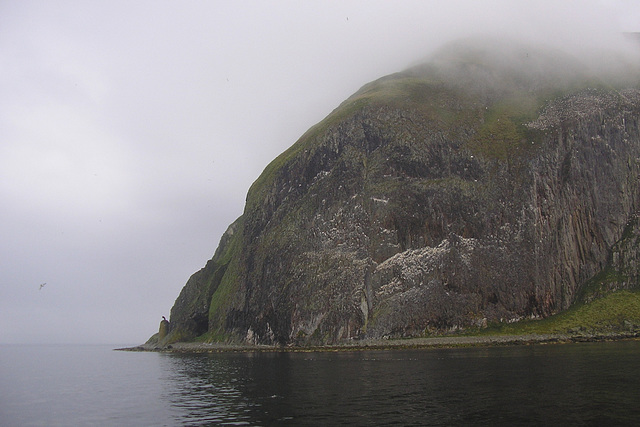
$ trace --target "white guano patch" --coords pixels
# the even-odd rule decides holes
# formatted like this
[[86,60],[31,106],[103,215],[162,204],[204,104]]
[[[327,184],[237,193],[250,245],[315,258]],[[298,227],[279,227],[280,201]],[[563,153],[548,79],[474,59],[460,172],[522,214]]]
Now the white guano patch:
[[[380,298],[406,291],[411,288],[420,287],[429,282],[429,276],[442,265],[443,257],[450,252],[454,244],[448,239],[443,239],[438,246],[407,250],[393,256],[377,266],[374,273],[389,277],[389,281],[381,286],[376,293]],[[457,237],[455,247],[459,249],[458,254],[463,262],[468,265],[470,261],[470,253],[479,245],[478,239]]]
[[373,197],[372,196],[371,200],[378,203],[386,204],[390,201],[388,199],[384,199]]

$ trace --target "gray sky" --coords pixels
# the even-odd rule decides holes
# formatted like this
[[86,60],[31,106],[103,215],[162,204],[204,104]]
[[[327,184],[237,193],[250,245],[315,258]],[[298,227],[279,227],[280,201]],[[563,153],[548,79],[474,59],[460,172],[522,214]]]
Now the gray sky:
[[630,1],[314,1],[54,1],[0,1],[0,343],[90,343],[139,344],[156,331],[162,315],[169,316],[170,308],[189,276],[203,266],[212,255],[225,228],[242,213],[247,190],[268,163],[363,84],[416,63],[452,39],[487,33],[543,41],[572,49],[613,44],[621,31],[640,30],[640,2]]

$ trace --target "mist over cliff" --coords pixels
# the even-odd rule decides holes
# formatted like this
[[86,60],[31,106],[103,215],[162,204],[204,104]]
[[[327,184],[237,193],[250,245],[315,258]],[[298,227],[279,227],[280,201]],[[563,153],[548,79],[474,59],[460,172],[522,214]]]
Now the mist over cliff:
[[[620,242],[635,230],[639,199],[640,149],[640,83],[636,58],[609,53],[604,63],[534,46],[483,40],[458,42],[446,46],[425,63],[366,84],[273,161],[249,189],[244,214],[227,229],[212,259],[189,279],[172,308],[170,330],[165,342],[189,339],[205,334],[209,340],[288,344],[333,343],[348,339],[417,336],[485,326],[492,322],[510,322],[530,317],[545,317],[570,307],[587,281],[612,263],[612,248],[627,247]],[[638,286],[636,274],[611,285],[610,289]],[[635,265],[638,257],[631,255],[625,265]]]

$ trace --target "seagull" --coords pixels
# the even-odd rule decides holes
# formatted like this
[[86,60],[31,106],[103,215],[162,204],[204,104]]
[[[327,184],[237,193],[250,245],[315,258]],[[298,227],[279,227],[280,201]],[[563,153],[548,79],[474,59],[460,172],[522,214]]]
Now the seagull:
[[46,284],[46,282],[39,285],[39,290],[41,290]]

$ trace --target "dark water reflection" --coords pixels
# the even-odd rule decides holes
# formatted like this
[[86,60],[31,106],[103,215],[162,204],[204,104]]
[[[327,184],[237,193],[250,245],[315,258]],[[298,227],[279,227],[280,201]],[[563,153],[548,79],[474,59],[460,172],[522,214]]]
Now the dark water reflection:
[[236,425],[564,425],[632,425],[640,422],[640,342],[630,342],[573,344],[569,345],[398,351],[369,351],[346,353],[281,353],[161,355],[165,398],[173,410],[176,422],[185,425],[229,424]]

